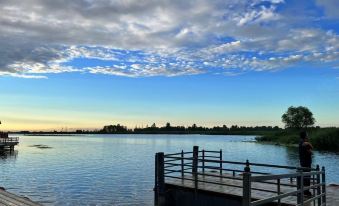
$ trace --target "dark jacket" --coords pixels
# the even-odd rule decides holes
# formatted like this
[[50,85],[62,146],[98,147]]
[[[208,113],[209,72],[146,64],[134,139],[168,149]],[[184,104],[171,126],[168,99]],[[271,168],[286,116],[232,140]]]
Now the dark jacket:
[[310,145],[306,144],[305,143],[302,139],[299,144],[299,155],[300,163],[301,167],[311,167],[312,161],[312,152],[310,151],[311,147]]

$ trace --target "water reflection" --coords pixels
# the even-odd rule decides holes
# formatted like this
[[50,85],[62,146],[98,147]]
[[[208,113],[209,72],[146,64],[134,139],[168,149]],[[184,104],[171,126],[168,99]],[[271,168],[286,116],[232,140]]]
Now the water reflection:
[[286,149],[286,153],[285,153],[286,155],[287,165],[299,166],[300,162],[299,164],[299,159],[298,148],[296,147],[285,147]]
[[7,159],[11,159],[15,160],[16,159],[18,155],[18,151],[17,150],[11,151],[13,150],[1,150],[0,153],[0,159],[6,160]]
[[[81,136],[20,136],[20,144],[13,153],[0,154],[0,174],[2,174],[1,185],[11,192],[29,197],[33,200],[48,205],[153,205],[154,163],[154,156],[155,152],[175,153],[182,150],[191,152],[193,145],[199,145],[201,149],[216,150],[223,149],[223,156],[224,160],[243,161],[258,162],[262,163],[299,166],[297,148],[253,143],[254,136],[219,136],[197,135],[83,135]],[[315,152],[314,163],[326,166],[329,183],[339,178],[336,167],[339,163],[339,155],[331,153],[323,153]],[[239,166],[240,171],[243,166]]]

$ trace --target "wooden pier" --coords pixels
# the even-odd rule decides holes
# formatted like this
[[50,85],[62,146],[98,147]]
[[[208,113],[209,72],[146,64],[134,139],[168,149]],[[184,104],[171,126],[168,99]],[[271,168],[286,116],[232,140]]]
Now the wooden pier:
[[15,195],[6,191],[2,188],[0,190],[0,205],[3,206],[41,206],[41,204],[37,203],[32,201],[28,198]]
[[7,150],[13,151],[15,146],[19,144],[19,138],[17,137],[10,137],[9,138],[8,133],[0,132],[0,151]]
[[0,150],[8,150],[13,151],[15,146],[19,144],[19,138],[17,137],[9,137],[7,138],[0,138]]
[[[169,205],[177,206],[186,205],[202,206],[203,205],[215,206],[219,205],[238,206],[258,206],[262,205],[297,206],[322,206],[329,205],[337,206],[335,198],[329,198],[327,197],[325,167],[307,168],[257,163],[252,163],[248,161],[244,162],[226,161],[222,159],[222,150],[216,151],[199,150],[198,146],[194,146],[192,152],[183,152],[171,154],[157,153],[155,157],[155,171],[154,204],[158,206]],[[305,187],[303,182],[308,177],[311,181],[310,187]],[[313,194],[310,198],[303,195],[305,190],[310,190]],[[338,195],[339,192],[330,191],[331,195]],[[328,198],[330,202],[327,203]]]

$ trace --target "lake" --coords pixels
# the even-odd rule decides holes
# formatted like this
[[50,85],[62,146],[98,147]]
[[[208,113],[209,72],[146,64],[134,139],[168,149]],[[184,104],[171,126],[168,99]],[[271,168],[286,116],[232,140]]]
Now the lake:
[[[175,153],[182,150],[191,152],[193,145],[198,145],[201,149],[216,150],[222,149],[224,160],[243,161],[247,159],[251,162],[298,166],[297,148],[289,148],[281,146],[264,144],[254,142],[254,136],[219,136],[197,135],[79,135],[75,136],[20,136],[20,143],[12,155],[2,154],[0,161],[1,179],[1,186],[13,193],[26,196],[45,205],[153,205],[154,167],[154,156],[156,152]],[[314,152],[314,163],[326,167],[328,183],[338,182],[339,155],[334,153],[326,153]],[[46,145],[52,148],[37,148],[32,145]]]

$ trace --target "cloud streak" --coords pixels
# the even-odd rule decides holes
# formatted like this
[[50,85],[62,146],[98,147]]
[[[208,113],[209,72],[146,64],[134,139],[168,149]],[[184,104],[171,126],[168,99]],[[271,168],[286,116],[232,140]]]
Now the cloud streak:
[[[335,1],[325,0],[317,0],[316,9],[325,11],[325,16],[317,15],[309,16],[309,12],[317,13],[313,11],[300,12],[301,17],[296,20],[284,9],[287,3],[281,0],[224,1],[220,0],[212,1],[194,0],[181,1],[177,0],[119,1],[102,0],[98,1],[79,0],[71,1],[6,0],[0,2],[0,76],[9,76],[27,78],[46,78],[49,74],[74,72],[135,77],[192,75],[206,73],[233,75],[249,71],[263,71],[283,69],[306,63],[331,67],[339,60],[339,45],[338,28],[324,28],[314,23],[314,19],[323,17],[337,20],[338,16],[331,9]],[[82,60],[83,64],[75,66],[74,62]]]

